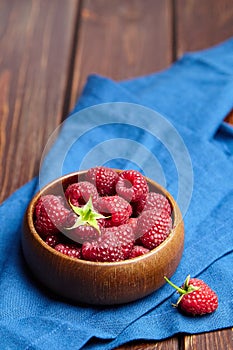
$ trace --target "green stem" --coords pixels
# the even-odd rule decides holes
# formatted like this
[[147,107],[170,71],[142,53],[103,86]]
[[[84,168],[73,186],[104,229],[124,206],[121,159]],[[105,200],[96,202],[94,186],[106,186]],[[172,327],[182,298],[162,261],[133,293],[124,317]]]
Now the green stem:
[[179,287],[173,283],[165,276],[164,277],[164,278],[166,281],[168,283],[174,288],[181,294],[182,294],[182,295],[187,293],[185,290]]

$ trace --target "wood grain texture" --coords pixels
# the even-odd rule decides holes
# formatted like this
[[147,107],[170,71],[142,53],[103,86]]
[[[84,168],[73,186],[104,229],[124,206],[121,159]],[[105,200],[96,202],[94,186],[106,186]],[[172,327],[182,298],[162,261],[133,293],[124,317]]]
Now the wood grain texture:
[[227,115],[226,120],[227,122],[233,125],[233,110]]
[[84,0],[81,15],[81,22],[79,30],[78,45],[76,53],[75,65],[72,90],[71,107],[74,106],[77,96],[80,92],[89,74],[96,73],[118,80],[151,73],[166,67],[172,62],[172,19],[171,4],[170,0],[113,0],[109,1],[101,0]]
[[176,43],[176,49],[177,57],[181,56],[186,51],[191,51],[203,49],[219,43],[220,42],[232,36],[233,36],[233,7],[232,0],[207,0],[203,1],[189,0],[176,0],[175,3]]
[[233,335],[231,330],[230,329],[228,330],[224,330],[197,335],[193,336],[189,336],[184,338],[184,343],[183,350],[196,350],[203,349],[210,350],[214,349],[219,350],[232,350],[233,348]]
[[60,122],[62,115],[72,44],[78,1],[72,0],[65,2],[58,0],[49,1],[37,0],[2,0],[0,4],[0,86],[1,90],[0,99],[0,184],[1,191],[0,202],[17,188],[29,180],[38,172],[41,153],[50,134]]
[[176,338],[171,338],[169,339],[164,341],[152,342],[146,341],[148,342],[143,341],[131,342],[120,347],[118,347],[114,350],[178,350],[180,349],[179,344],[179,343]]

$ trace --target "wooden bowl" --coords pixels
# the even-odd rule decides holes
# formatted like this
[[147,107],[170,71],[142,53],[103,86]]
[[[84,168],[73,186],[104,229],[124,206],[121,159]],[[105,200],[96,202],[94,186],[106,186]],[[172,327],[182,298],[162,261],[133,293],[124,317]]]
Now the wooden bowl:
[[184,227],[180,210],[172,196],[162,187],[150,179],[147,179],[150,190],[162,193],[167,197],[170,202],[173,212],[173,229],[165,241],[157,247],[146,254],[132,259],[118,262],[94,262],[75,259],[64,255],[47,245],[36,231],[33,221],[33,217],[36,204],[41,195],[50,194],[57,194],[66,189],[69,184],[82,180],[85,172],[77,172],[62,177],[50,183],[34,196],[29,205],[25,215],[22,237],[22,246],[24,255],[27,262],[34,275],[46,286],[51,290],[57,294],[74,301],[98,305],[106,305],[126,303],[139,299],[151,293],[159,288],[165,283],[164,276],[171,277],[175,271],[180,261],[182,254],[184,242]]

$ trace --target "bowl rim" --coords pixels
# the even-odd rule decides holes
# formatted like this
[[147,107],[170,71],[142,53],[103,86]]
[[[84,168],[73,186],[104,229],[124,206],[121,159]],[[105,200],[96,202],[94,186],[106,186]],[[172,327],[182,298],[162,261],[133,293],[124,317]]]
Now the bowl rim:
[[[183,220],[182,215],[178,206],[172,195],[162,186],[153,180],[149,178],[144,175],[148,183],[155,187],[163,194],[164,194],[169,201],[172,207],[173,211],[173,225],[171,231],[167,237],[163,242],[153,249],[145,254],[129,259],[113,262],[98,262],[81,259],[73,258],[61,253],[48,245],[45,242],[37,231],[35,227],[33,218],[36,204],[42,193],[48,191],[51,186],[56,186],[57,183],[62,182],[74,176],[80,175],[84,175],[88,169],[86,170],[71,172],[67,174],[53,180],[48,183],[39,190],[37,192],[33,197],[29,203],[25,215],[25,219],[27,222],[29,230],[33,237],[44,249],[49,251],[52,254],[63,259],[76,263],[86,265],[94,266],[96,267],[107,266],[111,267],[135,264],[140,261],[146,260],[164,248],[167,244],[173,237],[179,224],[183,224]],[[110,168],[118,172],[124,171],[124,169],[120,169]]]

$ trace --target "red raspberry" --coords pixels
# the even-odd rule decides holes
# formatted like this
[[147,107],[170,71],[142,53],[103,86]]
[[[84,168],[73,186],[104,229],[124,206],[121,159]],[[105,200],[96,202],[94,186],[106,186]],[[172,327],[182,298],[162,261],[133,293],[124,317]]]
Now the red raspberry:
[[142,213],[138,219],[137,228],[137,236],[140,237],[140,240],[143,245],[144,246],[149,249],[153,249],[163,242],[166,239],[170,232],[172,227],[172,221],[171,217],[166,214],[168,213],[162,212],[158,214],[156,210],[147,210]]
[[59,251],[59,252],[68,256],[71,257],[80,259],[81,257],[81,248],[73,244],[63,244],[61,243],[55,246],[55,250]]
[[140,240],[140,236],[139,238],[137,231],[137,226],[138,218],[131,217],[127,222],[127,224],[131,226],[133,230],[135,241],[135,245],[143,246],[142,245],[142,244]]
[[105,227],[118,226],[123,224],[127,222],[132,213],[132,208],[130,204],[125,200],[121,197],[120,197],[116,195],[114,196],[104,197],[100,197],[95,204],[95,207],[98,212],[107,217],[110,216],[109,218],[99,220],[100,224]]
[[149,252],[150,252],[150,250],[144,247],[139,245],[135,245],[132,250],[129,256],[129,259],[137,257],[145,254]]
[[73,212],[69,215],[66,222],[67,222],[66,228],[63,232],[65,236],[74,241],[80,243],[87,240],[90,241],[98,238],[100,234],[100,227],[99,220],[105,219],[105,217],[97,212],[94,207],[91,199],[91,197],[84,206],[80,207],[74,206],[71,202],[70,204],[72,208]]
[[128,226],[129,224],[133,230],[134,234],[136,233],[137,225],[138,218],[131,217],[127,222]]
[[97,229],[90,225],[80,225],[72,230],[69,235],[71,239],[73,236],[73,240],[77,242],[82,243],[86,241],[91,241],[95,240],[99,238],[100,234]]
[[86,174],[86,180],[90,182],[96,186],[98,192],[101,196],[114,195],[116,192],[115,187],[119,177],[117,173],[113,169],[105,167],[99,166],[101,167],[95,167],[88,170]]
[[143,209],[144,211],[152,209],[155,209],[158,213],[162,211],[165,211],[170,217],[171,213],[171,206],[167,198],[163,195],[159,193],[153,192],[149,192],[151,193],[148,193],[145,200],[145,204]]
[[65,196],[68,202],[70,200],[71,203],[75,206],[80,206],[85,205],[88,201],[91,196],[93,203],[97,200],[99,196],[96,188],[92,183],[85,181],[83,181],[78,183],[74,183],[68,186],[65,192]]
[[115,239],[106,235],[107,236],[102,235],[97,241],[89,242],[84,242],[82,246],[82,255],[84,258],[86,260],[98,262],[110,262],[119,261],[124,259],[124,256],[122,251],[119,247],[119,245],[116,238]]
[[146,196],[148,195],[143,196],[140,200],[133,202],[131,202],[132,210],[133,210],[133,214],[131,214],[135,217],[138,217],[141,213],[143,210],[146,203]]
[[46,244],[47,244],[52,247],[55,247],[59,242],[60,244],[60,238],[58,234],[54,234],[56,235],[47,235],[45,238],[45,240]]
[[112,228],[104,229],[101,236],[98,240],[91,242],[85,242],[82,246],[82,255],[85,260],[104,262],[111,262],[120,261],[126,259],[129,255],[132,248],[134,239],[132,230],[129,225],[123,225],[121,226]]
[[189,315],[203,315],[209,313],[211,313],[217,309],[218,305],[218,298],[215,292],[203,281],[199,279],[195,278],[190,279],[190,276],[188,276],[185,281],[181,288],[180,288],[174,284],[165,277],[165,280],[173,287],[177,290],[180,295],[177,304],[173,305],[180,308],[183,312]]
[[41,212],[43,209],[46,203],[51,201],[52,202],[56,203],[58,202],[62,205],[64,205],[64,201],[62,197],[63,196],[47,195],[43,195],[45,196],[41,196],[38,201],[35,208],[35,215],[36,217],[40,216]]
[[117,182],[116,186],[116,190],[118,194],[119,195],[125,199],[130,202],[135,202],[139,200],[144,197],[148,192],[148,187],[147,182],[144,176],[139,172],[135,170],[125,170],[120,173],[118,182]]
[[123,225],[116,227],[112,227],[104,229],[103,230],[104,234],[111,235],[115,236],[117,238],[118,242],[119,245],[120,243],[120,247],[123,252],[124,259],[127,259],[133,247],[135,238],[134,237],[134,233],[132,228],[133,227],[127,224],[123,224]]
[[55,234],[59,232],[59,229],[62,229],[65,225],[67,218],[70,213],[68,209],[64,207],[64,202],[61,197],[53,195],[45,195],[40,198],[36,206],[35,211],[35,227],[39,234],[43,237],[51,234]]

